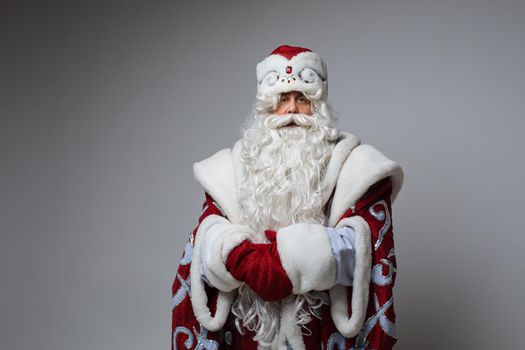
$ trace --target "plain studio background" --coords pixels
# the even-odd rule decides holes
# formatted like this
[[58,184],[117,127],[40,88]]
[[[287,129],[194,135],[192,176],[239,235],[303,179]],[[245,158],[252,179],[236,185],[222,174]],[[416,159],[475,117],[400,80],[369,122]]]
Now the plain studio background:
[[192,164],[232,144],[240,137],[239,126],[251,110],[255,94],[255,65],[280,43],[311,47],[327,60],[329,75],[329,97],[339,114],[339,126],[373,145],[403,166],[406,174],[404,187],[393,208],[398,271],[395,295],[400,349],[518,349],[523,342],[525,293],[523,151],[525,71],[525,5],[523,1],[468,1],[366,0],[326,4],[320,1],[270,2],[221,1],[175,2],[119,1],[1,2],[0,99],[0,167],[0,337],[3,349],[169,349],[171,285],[188,236],[196,225],[204,195],[192,175]]

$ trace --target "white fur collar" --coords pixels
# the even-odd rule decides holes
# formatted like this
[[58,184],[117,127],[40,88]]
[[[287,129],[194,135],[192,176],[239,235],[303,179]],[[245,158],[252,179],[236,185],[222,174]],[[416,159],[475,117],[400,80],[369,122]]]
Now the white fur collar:
[[[346,210],[355,205],[359,198],[376,182],[387,177],[391,176],[393,181],[392,202],[394,201],[401,188],[403,181],[403,171],[399,164],[391,160],[373,146],[365,144],[360,144],[360,139],[348,132],[341,132],[341,136],[333,150],[323,182],[323,205],[328,201],[335,187],[334,195],[331,206],[328,225],[333,227]],[[222,209],[232,223],[241,223],[242,215],[237,192],[239,179],[241,178],[240,153],[242,145],[242,140],[238,140],[233,147],[221,150],[208,158],[193,164],[194,177],[200,183],[204,190],[210,194]]]

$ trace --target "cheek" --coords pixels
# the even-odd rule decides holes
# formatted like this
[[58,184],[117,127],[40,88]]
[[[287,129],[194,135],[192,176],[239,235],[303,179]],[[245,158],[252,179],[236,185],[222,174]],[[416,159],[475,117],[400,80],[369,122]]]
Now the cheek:
[[308,115],[312,115],[312,109],[310,104],[304,104],[299,107],[300,113],[306,114]]
[[273,112],[273,114],[275,114],[279,115],[283,114],[283,110],[282,106],[278,106]]

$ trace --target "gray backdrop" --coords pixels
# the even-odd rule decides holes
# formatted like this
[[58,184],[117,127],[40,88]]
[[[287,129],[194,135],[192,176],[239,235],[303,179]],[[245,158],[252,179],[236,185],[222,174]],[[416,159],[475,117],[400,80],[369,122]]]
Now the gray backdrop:
[[523,1],[415,0],[366,0],[324,4],[320,1],[264,2],[89,1],[37,2],[3,1],[0,7],[1,188],[0,197],[0,337],[3,349],[169,349],[171,284],[186,240],[196,223],[204,193],[192,177],[192,163],[232,145],[240,137],[239,126],[251,109],[255,92],[255,65],[279,44],[306,46],[317,50],[329,64],[330,100],[339,113],[339,126],[375,146],[402,165],[406,174],[404,186],[393,209],[399,271],[395,291],[400,349],[518,349],[523,339],[525,305],[523,205],[523,150],[525,71],[525,5]]

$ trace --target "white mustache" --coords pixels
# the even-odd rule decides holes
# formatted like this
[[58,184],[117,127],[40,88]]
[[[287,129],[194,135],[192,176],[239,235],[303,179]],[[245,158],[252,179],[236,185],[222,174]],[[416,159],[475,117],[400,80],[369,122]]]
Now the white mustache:
[[284,115],[270,115],[264,120],[264,124],[267,128],[272,129],[277,129],[285,126],[291,123],[295,123],[296,125],[306,127],[310,127],[316,125],[316,120],[311,116],[303,114],[286,114]]

